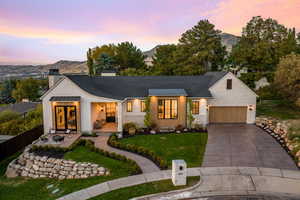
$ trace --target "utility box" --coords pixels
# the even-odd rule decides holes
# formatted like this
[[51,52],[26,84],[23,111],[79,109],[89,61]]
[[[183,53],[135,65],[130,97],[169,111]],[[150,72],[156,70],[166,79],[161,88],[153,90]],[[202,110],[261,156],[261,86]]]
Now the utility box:
[[172,181],[174,185],[175,186],[179,186],[188,184],[187,183],[187,166],[185,161],[183,160],[172,160]]

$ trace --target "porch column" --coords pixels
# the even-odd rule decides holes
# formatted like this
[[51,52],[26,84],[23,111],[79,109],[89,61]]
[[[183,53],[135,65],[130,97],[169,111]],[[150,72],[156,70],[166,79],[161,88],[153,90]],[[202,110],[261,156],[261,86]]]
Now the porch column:
[[122,121],[122,102],[118,102],[117,105],[117,130],[118,132],[122,132],[123,128]]
[[202,119],[201,122],[202,120],[202,124],[206,125],[208,123],[208,119],[207,104],[207,99],[200,99],[200,111],[199,113]]

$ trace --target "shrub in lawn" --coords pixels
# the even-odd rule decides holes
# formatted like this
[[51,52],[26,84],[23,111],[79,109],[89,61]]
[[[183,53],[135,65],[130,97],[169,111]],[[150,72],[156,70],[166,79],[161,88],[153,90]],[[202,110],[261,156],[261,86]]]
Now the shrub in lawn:
[[108,141],[108,144],[113,147],[129,151],[146,157],[153,161],[160,169],[167,169],[167,162],[160,157],[155,154],[154,152],[143,147],[138,146],[133,144],[123,144],[118,141],[118,139],[115,135],[111,135]]

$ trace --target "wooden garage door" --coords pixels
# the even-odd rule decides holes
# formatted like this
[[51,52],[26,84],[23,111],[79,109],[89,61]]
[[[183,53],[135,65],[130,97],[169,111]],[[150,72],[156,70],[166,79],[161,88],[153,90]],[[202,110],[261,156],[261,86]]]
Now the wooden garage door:
[[209,110],[209,122],[212,123],[246,123],[247,115],[247,107],[231,107],[225,106],[223,107],[210,107]]

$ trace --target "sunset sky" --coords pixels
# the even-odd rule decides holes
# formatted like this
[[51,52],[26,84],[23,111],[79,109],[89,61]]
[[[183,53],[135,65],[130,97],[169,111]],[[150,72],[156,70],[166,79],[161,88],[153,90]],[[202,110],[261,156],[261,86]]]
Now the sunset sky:
[[202,19],[208,19],[224,32],[240,35],[243,26],[254,16],[272,17],[288,27],[295,27],[300,32],[300,0],[25,0],[0,0],[0,64],[30,64],[51,63],[61,60],[85,60],[86,50],[90,47],[110,43],[116,43],[124,41],[131,41],[143,50],[148,50],[159,44],[176,43],[181,34]]

